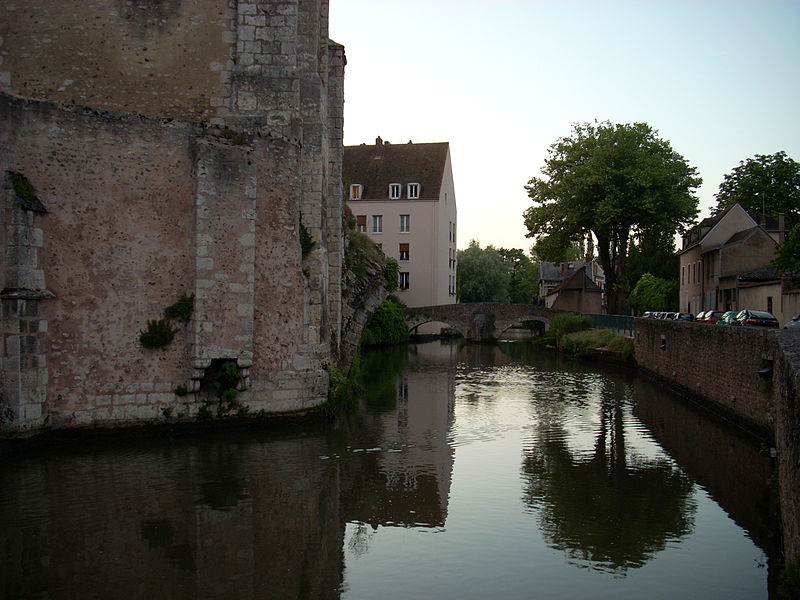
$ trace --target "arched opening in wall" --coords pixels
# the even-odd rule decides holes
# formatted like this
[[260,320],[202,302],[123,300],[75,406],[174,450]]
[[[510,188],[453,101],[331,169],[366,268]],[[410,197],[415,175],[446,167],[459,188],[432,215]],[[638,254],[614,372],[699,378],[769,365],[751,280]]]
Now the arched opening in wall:
[[498,340],[503,341],[511,341],[531,339],[545,334],[546,324],[543,320],[530,319],[521,321],[510,326],[498,334]]
[[430,320],[416,325],[410,328],[409,332],[412,338],[454,337],[462,336],[461,332],[450,324],[443,321]]
[[199,399],[202,403],[199,413],[200,417],[220,417],[235,414],[243,414],[247,412],[247,407],[242,404],[239,398],[239,393],[245,386],[246,370],[239,367],[236,359],[228,358],[212,359],[209,366],[205,368],[203,376],[200,380],[199,393]]

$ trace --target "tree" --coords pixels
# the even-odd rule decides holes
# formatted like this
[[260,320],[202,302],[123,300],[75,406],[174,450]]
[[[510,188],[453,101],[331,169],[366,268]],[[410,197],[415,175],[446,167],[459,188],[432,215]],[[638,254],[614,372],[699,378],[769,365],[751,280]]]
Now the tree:
[[674,237],[671,232],[661,234],[655,233],[642,236],[641,240],[633,240],[629,252],[628,275],[629,288],[632,289],[645,273],[649,273],[660,279],[677,282],[680,269],[680,259],[676,252]]
[[509,302],[527,304],[533,303],[538,291],[538,267],[520,248],[509,249],[499,248],[498,252],[503,259],[509,272],[509,285],[508,298]]
[[757,155],[742,162],[725,176],[716,196],[718,204],[714,212],[720,212],[737,202],[752,215],[768,214],[775,216],[781,213],[786,214],[786,225],[788,230],[800,222],[800,164],[781,151],[771,155]]
[[458,251],[458,294],[461,302],[507,302],[510,279],[510,273],[500,253],[491,244],[482,250],[477,240],[471,240],[468,249]]
[[606,123],[576,124],[571,137],[561,138],[551,146],[543,170],[544,178],[532,178],[525,188],[536,206],[529,207],[524,214],[529,238],[545,236],[562,240],[562,248],[569,242],[577,242],[590,231],[595,238],[600,262],[605,272],[608,313],[626,313],[627,283],[626,275],[630,238],[651,235],[673,235],[693,222],[697,214],[697,199],[693,192],[702,182],[693,168],[646,123],[616,124]]
[[634,313],[639,317],[645,310],[656,311],[663,311],[674,310],[678,303],[678,285],[677,281],[668,280],[656,277],[649,273],[644,273],[632,290],[628,299],[630,305]]
[[775,258],[772,262],[781,270],[793,274],[800,275],[800,222],[787,232],[784,243],[778,247]]

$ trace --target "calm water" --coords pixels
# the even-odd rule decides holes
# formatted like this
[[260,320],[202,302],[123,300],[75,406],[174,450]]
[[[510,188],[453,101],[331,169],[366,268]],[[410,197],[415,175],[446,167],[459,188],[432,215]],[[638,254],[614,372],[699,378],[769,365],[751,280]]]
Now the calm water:
[[0,598],[339,598],[343,599],[622,598],[768,598],[771,556],[776,556],[775,507],[768,486],[772,465],[760,445],[681,402],[662,389],[625,371],[558,360],[531,352],[524,344],[461,347],[436,342],[365,355],[364,364],[373,375],[354,412],[331,423],[313,423],[262,430],[166,439],[77,444],[7,456],[0,467]]

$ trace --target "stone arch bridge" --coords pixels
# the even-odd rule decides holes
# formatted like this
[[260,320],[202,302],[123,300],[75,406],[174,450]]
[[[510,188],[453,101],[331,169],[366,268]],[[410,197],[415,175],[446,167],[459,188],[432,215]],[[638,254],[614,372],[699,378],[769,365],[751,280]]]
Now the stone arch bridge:
[[404,315],[411,333],[421,325],[431,322],[444,322],[470,341],[491,341],[497,339],[497,335],[515,325],[520,326],[526,321],[541,321],[547,330],[553,317],[564,312],[526,304],[496,303],[462,303],[458,304],[405,308]]

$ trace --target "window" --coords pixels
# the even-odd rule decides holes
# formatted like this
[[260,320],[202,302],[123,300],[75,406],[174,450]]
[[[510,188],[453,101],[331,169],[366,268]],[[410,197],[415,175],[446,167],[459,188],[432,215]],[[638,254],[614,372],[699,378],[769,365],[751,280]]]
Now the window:
[[366,215],[357,215],[356,219],[357,223],[356,230],[359,232],[366,233],[367,228],[366,223]]
[[409,251],[409,243],[399,243],[399,261],[408,261],[410,252]]
[[767,312],[773,313],[773,298],[771,297],[767,297]]
[[410,233],[410,215],[400,215],[400,233]]
[[418,199],[420,195],[420,183],[409,183],[407,188],[408,198],[411,199]]
[[402,189],[402,185],[398,183],[389,183],[389,199],[400,199]]
[[405,290],[409,289],[409,272],[399,272],[399,287],[401,290]]
[[363,185],[359,184],[352,184],[350,187],[350,200],[360,200],[362,196]]
[[382,233],[382,215],[373,215],[372,220],[372,233]]

